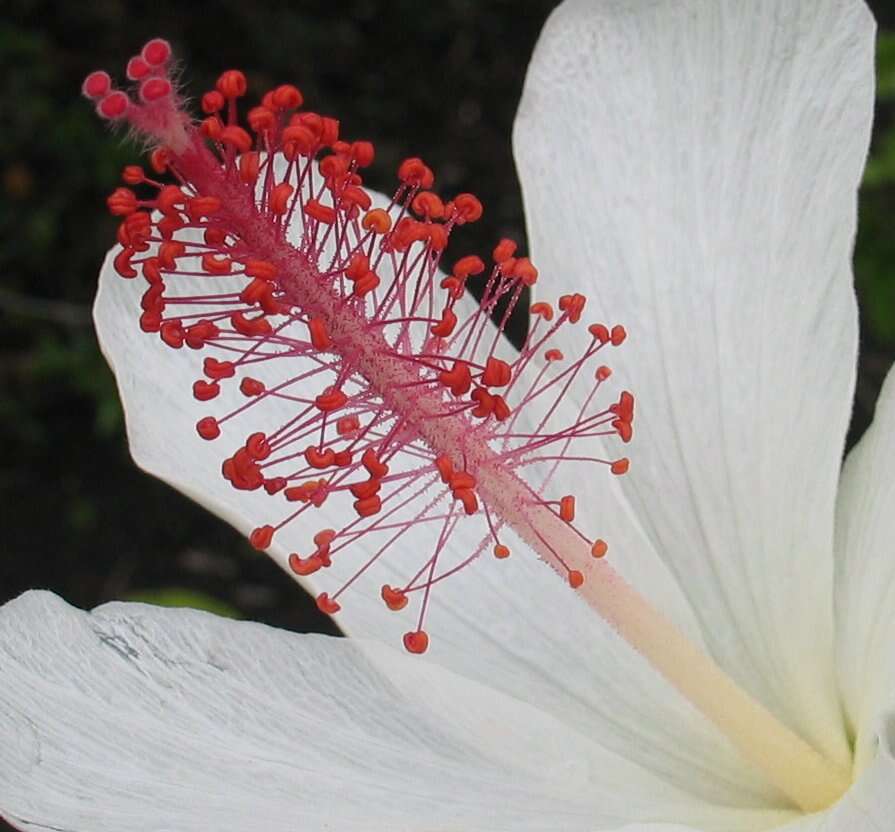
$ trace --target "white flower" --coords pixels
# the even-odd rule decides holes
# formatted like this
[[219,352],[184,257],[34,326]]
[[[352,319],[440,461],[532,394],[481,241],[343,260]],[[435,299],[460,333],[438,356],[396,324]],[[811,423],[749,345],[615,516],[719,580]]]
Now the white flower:
[[[354,640],[292,635],[194,612],[115,603],[84,614],[43,593],[27,594],[0,611],[0,813],[20,829],[151,830],[517,830],[669,832],[762,830],[845,832],[892,829],[895,803],[895,380],[886,381],[873,426],[839,472],[854,383],[857,329],[850,263],[856,197],[872,115],[874,23],[862,3],[851,0],[568,0],[551,17],[530,66],[514,137],[534,257],[550,291],[584,290],[598,311],[626,324],[632,336],[612,365],[639,396],[639,431],[631,476],[578,486],[579,505],[598,513],[617,568],[748,692],[831,761],[854,772],[854,783],[835,806],[803,817],[687,701],[532,557],[479,563],[463,579],[446,583],[430,618],[433,646],[422,660],[392,651],[401,627],[360,592],[339,616]],[[129,293],[106,267],[96,308],[100,337],[118,376],[136,460],[245,531],[254,524],[253,503],[208,475],[219,460],[193,433],[194,413],[181,392],[193,376],[187,361],[132,331]]]

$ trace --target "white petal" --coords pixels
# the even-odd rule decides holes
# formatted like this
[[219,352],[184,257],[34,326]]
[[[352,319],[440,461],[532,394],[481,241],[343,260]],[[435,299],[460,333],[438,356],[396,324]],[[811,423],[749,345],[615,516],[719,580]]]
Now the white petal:
[[109,604],[87,615],[46,593],[30,593],[0,609],[0,813],[22,829],[159,830],[365,830],[463,829],[468,830],[612,830],[639,816],[657,816],[719,830],[754,828],[757,818],[684,803],[679,795],[626,761],[603,753],[538,709],[373,642],[296,635],[187,610],[168,610],[136,604]]
[[[589,295],[588,319],[626,325],[630,338],[605,359],[638,400],[631,473],[620,482],[629,506],[603,504],[603,512],[633,512],[655,554],[665,560],[691,605],[712,653],[737,680],[827,754],[844,762],[849,753],[836,698],[832,661],[832,548],[834,496],[854,380],[856,321],[850,262],[855,225],[855,194],[866,152],[873,103],[873,22],[863,3],[852,0],[595,2],[576,0],[563,4],[549,21],[531,64],[514,136],[535,264],[541,270],[541,295],[581,290]],[[567,341],[588,339],[581,325],[566,329]],[[649,560],[650,552],[616,553],[620,559]]]
[[[530,555],[522,543],[511,544],[516,554],[505,563],[483,556],[466,573],[437,585],[426,624],[431,636],[430,657],[447,668],[537,704],[617,753],[622,753],[678,787],[720,805],[755,807],[773,805],[778,798],[761,776],[747,769],[730,745],[605,624],[593,615],[553,573]],[[135,319],[141,287],[116,275],[110,253],[103,267],[94,313],[101,346],[114,371],[125,410],[131,452],[139,465],[198,501],[246,534],[255,526],[280,520],[286,509],[262,492],[235,491],[220,475],[221,461],[252,431],[281,425],[294,415],[295,406],[281,399],[267,402],[264,425],[238,426],[213,443],[199,439],[194,423],[211,409],[193,400],[189,390],[194,379],[200,378],[203,353],[166,348],[157,337],[139,332]],[[343,598],[337,622],[351,634],[379,639],[400,648],[402,634],[416,626],[412,612],[390,613],[378,598],[381,584],[406,582],[406,560],[420,565],[434,548],[431,528],[413,529],[405,535],[396,556],[364,574]],[[292,523],[279,533],[268,552],[286,571],[289,552],[308,553],[309,539],[320,528],[343,526],[345,503],[330,500],[315,512],[312,522]],[[366,539],[306,583],[314,592],[329,591],[351,576],[375,545]],[[451,538],[451,551],[458,559],[473,551],[481,539],[462,522]],[[232,385],[224,385],[213,412],[221,413],[245,401]]]
[[857,766],[861,769],[874,752],[876,720],[883,707],[895,707],[892,694],[895,687],[895,514],[895,371],[890,371],[879,398],[873,423],[859,443],[850,453],[843,470],[837,509],[837,530],[836,595],[838,666],[841,686],[849,720],[856,735]]

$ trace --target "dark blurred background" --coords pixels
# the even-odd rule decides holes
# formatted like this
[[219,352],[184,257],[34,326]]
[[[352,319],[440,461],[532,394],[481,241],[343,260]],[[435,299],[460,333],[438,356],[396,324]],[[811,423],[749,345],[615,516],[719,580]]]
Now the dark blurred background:
[[[78,3],[7,1],[0,6],[0,399],[0,515],[0,604],[30,587],[49,588],[81,608],[117,598],[188,604],[298,630],[334,630],[293,582],[226,525],[132,465],[125,442],[122,417],[111,374],[98,351],[89,313],[98,269],[117,223],[106,214],[104,198],[118,183],[122,165],[139,161],[138,149],[103,127],[78,91],[86,72],[105,67],[120,80],[126,60],[151,36],[169,37],[186,66],[186,90],[197,98],[225,67],[244,68],[255,93],[289,80],[301,87],[308,107],[340,117],[346,136],[374,140],[378,158],[367,182],[388,191],[399,159],[418,154],[434,167],[443,194],[469,190],[481,197],[487,209],[483,221],[460,234],[451,256],[487,251],[501,234],[524,240],[523,218],[510,147],[511,125],[530,51],[554,0],[451,0],[422,4],[414,0],[296,0],[284,5],[227,0],[215,4],[105,0]],[[866,428],[882,380],[895,355],[895,243],[889,214],[895,181],[895,12],[892,2],[870,2],[881,22],[877,124],[863,191],[856,268],[863,323],[861,365],[851,442]]]

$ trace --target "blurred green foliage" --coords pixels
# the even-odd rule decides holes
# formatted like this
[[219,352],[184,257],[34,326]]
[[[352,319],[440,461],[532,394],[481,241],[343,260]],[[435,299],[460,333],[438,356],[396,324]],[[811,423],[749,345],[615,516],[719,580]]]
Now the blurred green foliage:
[[[525,237],[509,142],[511,124],[531,46],[554,0],[476,2],[452,0],[420,7],[416,0],[279,3],[143,3],[103,0],[87,4],[64,4],[39,0],[7,0],[0,12],[0,241],[0,384],[0,433],[5,451],[0,486],[5,523],[0,564],[0,603],[29,587],[48,587],[85,608],[115,597],[196,606],[298,629],[332,630],[332,625],[267,558],[257,556],[235,532],[194,504],[135,469],[127,454],[123,422],[113,380],[97,347],[89,316],[99,263],[114,238],[115,223],[104,211],[104,197],[116,184],[122,166],[138,158],[138,148],[103,127],[77,92],[83,75],[101,65],[117,71],[148,36],[167,35],[189,67],[186,92],[197,97],[224,67],[239,65],[248,71],[255,89],[294,79],[314,106],[340,116],[348,134],[376,141],[378,159],[369,183],[382,188],[401,157],[420,153],[436,170],[445,192],[474,191],[486,205],[485,221],[462,235],[454,256],[486,250],[498,236]],[[861,198],[856,270],[864,329],[853,438],[867,425],[883,377],[895,353],[895,236],[890,231],[890,209],[895,179],[895,37],[886,4],[871,3],[881,22],[877,125]]]

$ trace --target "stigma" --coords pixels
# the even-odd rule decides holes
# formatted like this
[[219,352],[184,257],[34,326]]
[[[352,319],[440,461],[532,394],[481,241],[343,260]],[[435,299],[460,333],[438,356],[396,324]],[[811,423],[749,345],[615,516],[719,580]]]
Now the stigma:
[[[319,609],[335,616],[359,579],[391,562],[378,592],[386,613],[410,616],[402,643],[413,654],[427,651],[426,614],[439,583],[460,578],[481,556],[507,561],[510,529],[558,573],[574,596],[595,573],[587,564],[606,555],[606,542],[588,538],[576,527],[576,495],[550,492],[558,471],[571,461],[593,465],[612,477],[628,472],[628,457],[594,455],[594,438],[623,445],[633,438],[634,398],[628,390],[607,401],[604,386],[613,373],[601,356],[627,339],[624,326],[585,321],[586,297],[575,293],[530,305],[530,330],[517,352],[503,335],[511,314],[539,277],[537,267],[508,239],[499,240],[487,257],[465,256],[445,268],[441,260],[452,235],[482,216],[483,206],[474,194],[438,195],[434,171],[419,157],[402,160],[392,194],[385,198],[365,188],[362,172],[376,160],[372,142],[343,138],[338,119],[305,109],[303,95],[294,84],[276,86],[246,108],[248,81],[240,70],[226,70],[201,98],[202,118],[189,115],[170,72],[172,53],[168,42],[155,38],[127,63],[128,92],[116,87],[106,71],[91,72],[81,87],[101,118],[130,127],[149,147],[148,167],[129,165],[107,205],[120,220],[113,268],[134,286],[134,338],[155,338],[196,366],[196,380],[182,393],[196,402],[196,440],[221,444],[219,475],[238,491],[259,491],[269,495],[269,509],[248,537],[255,549],[269,550],[286,527],[299,527],[307,545],[286,559],[293,574],[327,590],[316,595]],[[565,356],[554,344],[555,333],[568,326],[580,329],[580,352]],[[430,531],[430,547],[412,557],[403,546],[411,529]],[[314,514],[325,504],[342,522],[324,527]],[[460,526],[472,528],[476,545],[458,546]],[[478,282],[478,301],[468,289]]]

